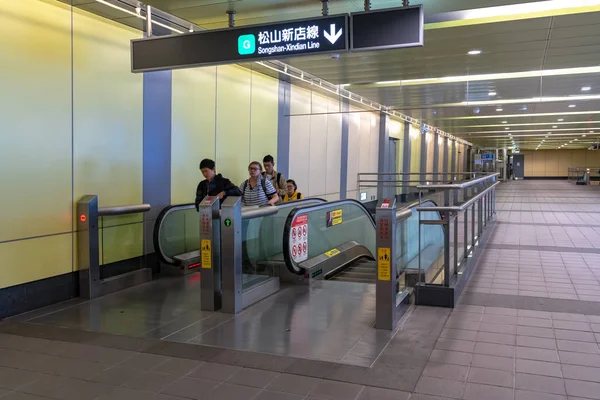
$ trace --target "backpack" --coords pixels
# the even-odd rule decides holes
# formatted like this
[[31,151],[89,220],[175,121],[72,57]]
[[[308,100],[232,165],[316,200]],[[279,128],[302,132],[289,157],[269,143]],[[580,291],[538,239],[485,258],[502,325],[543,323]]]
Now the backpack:
[[296,200],[300,200],[302,195],[301,194],[299,191],[296,196]]
[[[270,200],[272,196],[269,196],[267,192],[266,186],[266,182],[264,178],[260,180],[262,188],[264,192],[266,197]],[[245,192],[247,187],[249,183],[249,179],[244,182],[242,193],[242,195],[245,195]]]

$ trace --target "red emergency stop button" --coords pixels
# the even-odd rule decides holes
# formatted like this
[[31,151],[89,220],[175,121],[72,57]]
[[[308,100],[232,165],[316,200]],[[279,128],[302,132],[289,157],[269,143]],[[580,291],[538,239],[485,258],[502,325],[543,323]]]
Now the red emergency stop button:
[[81,214],[79,218],[81,222],[86,222],[87,220],[87,216],[85,214]]

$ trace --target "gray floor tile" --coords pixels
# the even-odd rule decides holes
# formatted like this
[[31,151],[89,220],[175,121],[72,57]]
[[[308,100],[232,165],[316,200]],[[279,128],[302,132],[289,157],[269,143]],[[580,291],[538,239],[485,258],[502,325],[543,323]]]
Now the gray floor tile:
[[257,395],[259,396],[254,397],[253,400],[303,400],[304,396],[297,395],[293,394],[274,391],[264,390]]
[[516,372],[525,373],[555,377],[562,378],[562,374],[560,364],[547,362],[528,360],[520,359],[516,359]]
[[559,355],[561,363],[566,364],[578,365],[596,367],[600,367],[600,355],[596,354],[587,354],[571,352],[559,351]]
[[136,369],[144,371],[149,371],[155,368],[161,364],[168,361],[170,357],[159,355],[145,353],[141,353],[123,362],[118,366],[129,368]]
[[158,365],[151,371],[165,373],[177,376],[183,376],[188,374],[192,371],[196,369],[203,364],[203,362],[194,360],[179,358],[173,358]]
[[524,336],[519,335],[515,338],[517,338],[517,345],[523,347],[529,347],[547,349],[553,350],[556,349],[556,340],[554,339],[542,338],[538,337]]
[[516,326],[512,325],[501,324],[493,323],[481,322],[479,331],[495,333],[514,334],[516,333]]
[[310,396],[331,400],[343,400],[356,398],[361,391],[363,386],[347,383],[331,381],[321,381],[310,391]]
[[213,400],[246,400],[255,399],[256,395],[262,391],[256,388],[246,386],[234,385],[236,384],[223,383],[216,388],[208,394],[204,393],[202,398]]
[[43,363],[38,366],[38,371],[45,373],[80,379],[88,379],[111,367],[109,364],[103,364],[84,360],[55,357],[53,359]]
[[49,398],[47,397],[42,397],[34,395],[23,393],[17,392],[13,392],[9,394],[6,394],[8,395],[2,397],[3,400],[46,400]]
[[453,329],[447,328],[442,331],[440,336],[445,338],[465,340],[469,341],[473,341],[477,340],[478,332],[471,330]]
[[320,380],[316,378],[299,376],[300,375],[281,374],[274,379],[267,387],[268,390],[278,391],[301,395],[307,395],[317,384]]
[[579,381],[566,379],[565,382],[567,394],[570,396],[574,396],[587,398],[592,399],[600,399],[600,383],[595,382]]
[[496,356],[509,357],[514,357],[515,351],[515,347],[513,346],[491,343],[477,342],[474,351],[477,354],[492,355]]
[[533,360],[552,362],[559,362],[558,353],[556,350],[543,349],[528,347],[516,347],[516,356],[517,358]]
[[202,399],[207,398],[207,393],[215,388],[219,383],[214,381],[184,377],[162,391],[163,394],[194,399]]
[[127,388],[114,388],[114,389],[97,399],[100,400],[148,400],[153,399],[154,394],[146,391],[138,390]]
[[551,377],[536,375],[517,373],[515,379],[515,387],[524,390],[565,395],[566,396],[564,380],[561,378]]
[[63,351],[57,354],[59,356],[103,363],[113,365],[121,363],[135,356],[135,352],[124,350],[114,349],[77,343],[66,343]]
[[140,370],[122,367],[114,367],[103,371],[98,374],[91,377],[88,380],[96,382],[103,383],[116,386],[120,386],[129,381],[130,381],[143,374],[145,372]]
[[516,341],[516,336],[509,334],[494,333],[486,332],[479,332],[477,337],[477,341],[482,342],[499,344],[510,345],[515,345]]
[[439,338],[435,346],[436,349],[464,352],[473,352],[475,345],[475,341],[469,341],[453,339],[445,338]]
[[372,387],[365,387],[360,394],[357,400],[408,400],[411,394],[407,392],[403,392],[392,390],[380,388]]
[[558,349],[564,351],[577,352],[591,354],[600,354],[600,346],[596,343],[581,342],[577,341],[561,340],[557,340]]
[[190,377],[206,379],[216,381],[225,381],[238,372],[242,370],[241,367],[222,364],[214,363],[205,363],[196,369],[192,371],[189,375]]
[[497,386],[507,387],[512,388],[513,386],[514,376],[512,372],[481,368],[477,367],[471,367],[468,376],[468,382],[490,385]]
[[469,366],[473,355],[469,353],[457,352],[450,351],[440,350],[435,349],[431,354],[429,361],[434,362],[452,364],[462,365]]
[[22,392],[64,400],[93,400],[111,391],[114,387],[108,385],[92,382],[58,376],[48,375],[18,390]]
[[553,320],[552,322],[555,329],[562,329],[567,330],[582,331],[591,332],[592,330],[590,324],[586,322],[575,322],[569,321]]
[[474,353],[471,366],[478,367],[507,371],[514,371],[515,367],[515,360],[512,358],[503,357],[486,355],[479,354],[475,354]]
[[442,378],[427,377],[423,376],[420,379],[416,387],[415,392],[425,394],[436,396],[442,396],[457,399],[461,399],[464,391],[465,383],[460,381],[441,379]]
[[463,399],[468,400],[479,400],[483,399],[490,400],[513,400],[513,389],[504,387],[486,385],[471,383],[467,383],[465,387]]
[[40,378],[44,376],[43,374],[22,370],[5,367],[0,367],[0,388],[11,390],[15,390]]
[[410,398],[410,400],[448,400],[451,398],[445,397],[434,396],[423,394],[417,393],[413,393]]
[[566,379],[589,381],[600,383],[600,368],[597,368],[585,366],[563,364],[562,367],[563,374]]
[[551,339],[555,338],[554,330],[549,328],[543,328],[527,326],[517,326],[517,335],[529,336],[534,337],[550,338]]
[[539,327],[542,328],[552,328],[552,321],[550,320],[537,318],[523,317],[518,317],[517,323],[521,326]]
[[558,395],[546,393],[528,391],[517,389],[515,392],[515,400],[567,400],[567,397],[563,395]]
[[593,333],[589,332],[574,331],[566,330],[554,329],[556,339],[565,340],[576,341],[589,342],[593,343],[597,341],[596,340]]
[[126,382],[123,386],[129,388],[148,391],[153,392],[159,392],[171,385],[180,378],[178,376],[151,371],[145,373]]
[[469,371],[469,367],[465,366],[439,363],[429,362],[423,371],[423,375],[426,376],[435,377],[453,380],[458,380],[462,381],[466,380]]
[[229,378],[226,382],[239,385],[261,388],[264,388],[268,385],[280,374],[275,372],[254,369],[244,368]]

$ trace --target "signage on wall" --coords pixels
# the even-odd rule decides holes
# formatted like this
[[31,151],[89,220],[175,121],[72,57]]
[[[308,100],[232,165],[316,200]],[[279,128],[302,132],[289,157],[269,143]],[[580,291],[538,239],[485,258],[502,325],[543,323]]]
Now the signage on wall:
[[422,5],[416,6],[313,18],[277,23],[253,25],[236,28],[230,28],[132,40],[131,45],[132,72],[140,72],[164,70],[274,59],[283,59],[296,56],[357,51],[423,46],[424,18]]
[[338,52],[346,52],[348,48],[348,14],[277,23],[256,25],[233,28],[197,32],[186,34],[132,40],[131,50],[132,54],[132,72],[156,71],[198,66],[224,64],[271,59],[279,59],[302,55]]
[[294,218],[290,232],[289,244],[290,248],[290,253],[294,262],[298,263],[307,260],[308,256],[308,214],[300,214]]
[[337,209],[339,210],[335,210],[326,212],[326,227],[330,227],[338,225],[342,223],[342,209]]

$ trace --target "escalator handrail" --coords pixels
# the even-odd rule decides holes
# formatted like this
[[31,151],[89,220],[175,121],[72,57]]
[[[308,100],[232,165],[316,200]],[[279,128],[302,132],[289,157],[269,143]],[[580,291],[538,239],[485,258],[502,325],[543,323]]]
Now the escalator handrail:
[[163,220],[170,214],[175,211],[179,211],[196,208],[194,203],[184,203],[186,204],[171,205],[164,207],[158,215],[154,226],[153,233],[153,243],[155,252],[158,256],[159,260],[164,263],[170,265],[176,265],[180,264],[177,261],[166,255],[164,253],[160,244],[160,230],[163,224]]
[[[333,206],[348,204],[356,204],[368,215],[374,229],[376,229],[376,222],[373,216],[360,201],[349,199],[345,199],[326,203],[315,206],[308,206],[293,208],[288,215],[284,228],[283,240],[283,254],[286,266],[290,272],[299,275],[305,274],[301,268],[295,268],[295,264],[290,256],[289,241],[289,236],[292,223],[297,214],[312,211],[316,211]],[[433,203],[434,207],[438,205],[435,201],[428,199],[420,200],[416,200],[397,210],[409,209],[428,202]],[[438,211],[438,215],[441,220],[441,215]]]

